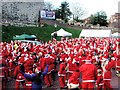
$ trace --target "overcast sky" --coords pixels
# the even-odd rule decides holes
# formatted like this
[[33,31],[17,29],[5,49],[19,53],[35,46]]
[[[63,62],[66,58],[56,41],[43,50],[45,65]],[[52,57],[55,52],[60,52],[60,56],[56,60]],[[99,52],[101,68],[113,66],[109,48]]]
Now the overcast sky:
[[43,1],[48,1],[52,3],[55,7],[59,7],[60,6],[62,1],[65,1],[69,3],[71,7],[72,2],[73,3],[77,3],[76,2],[81,4],[84,9],[86,9],[87,13],[83,18],[85,18],[91,15],[91,14],[95,14],[97,11],[101,11],[101,10],[106,12],[106,13],[108,17],[108,20],[112,14],[113,16],[117,11],[118,13],[118,3],[120,0],[45,0]]

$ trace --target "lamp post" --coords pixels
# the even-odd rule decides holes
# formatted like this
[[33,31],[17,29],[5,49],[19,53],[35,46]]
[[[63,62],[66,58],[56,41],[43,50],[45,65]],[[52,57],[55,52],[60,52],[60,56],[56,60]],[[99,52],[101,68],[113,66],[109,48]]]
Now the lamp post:
[[39,28],[41,24],[41,19],[40,21],[41,17],[40,11],[39,9],[38,20],[38,24]]
[[54,25],[55,29],[56,32],[57,25],[56,22]]
[[53,37],[54,38],[56,39],[57,38],[57,34],[56,30],[57,24],[56,23],[54,24],[55,30]]

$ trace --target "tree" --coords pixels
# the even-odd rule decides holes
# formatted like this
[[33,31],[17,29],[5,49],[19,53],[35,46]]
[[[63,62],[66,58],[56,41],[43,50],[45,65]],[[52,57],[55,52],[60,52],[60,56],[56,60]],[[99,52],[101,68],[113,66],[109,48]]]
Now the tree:
[[66,23],[68,21],[68,17],[72,14],[69,8],[69,2],[68,4],[65,0],[65,2],[62,2],[60,7],[56,10],[56,12],[58,16],[56,16],[56,18],[60,17],[60,19],[64,20]]
[[99,24],[101,26],[107,26],[108,24],[107,20],[107,16],[105,12],[103,11],[99,11],[101,12],[97,12],[96,14],[90,16],[91,24],[95,25]]
[[53,11],[55,11],[55,17],[60,19],[61,17],[61,11],[62,10],[58,9]]
[[71,11],[73,15],[73,19],[77,21],[79,21],[82,16],[86,14],[86,10],[82,8],[81,4],[79,3],[72,3],[71,10]]

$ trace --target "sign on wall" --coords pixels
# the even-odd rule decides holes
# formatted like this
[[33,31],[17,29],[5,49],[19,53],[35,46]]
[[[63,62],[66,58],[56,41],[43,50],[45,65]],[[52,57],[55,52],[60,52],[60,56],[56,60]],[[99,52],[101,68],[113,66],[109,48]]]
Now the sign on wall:
[[55,13],[56,12],[52,11],[41,10],[40,14],[41,16],[41,18],[46,19],[55,19]]

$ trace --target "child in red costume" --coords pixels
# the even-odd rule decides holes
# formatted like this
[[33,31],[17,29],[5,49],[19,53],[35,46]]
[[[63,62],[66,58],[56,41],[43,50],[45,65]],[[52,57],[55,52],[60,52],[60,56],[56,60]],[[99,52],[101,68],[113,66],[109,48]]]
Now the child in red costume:
[[102,90],[103,86],[103,81],[102,70],[100,69],[96,70],[98,71],[97,81],[96,82],[96,87],[99,89],[97,90]]

